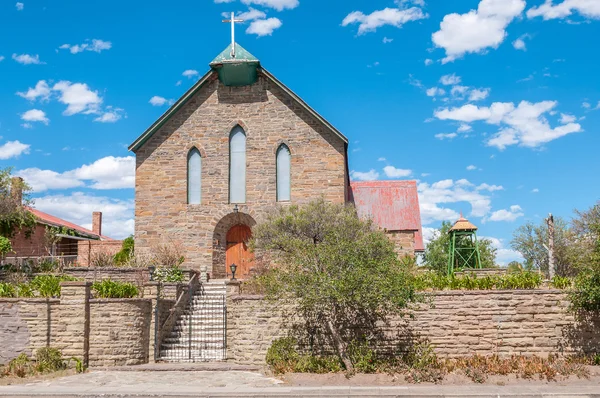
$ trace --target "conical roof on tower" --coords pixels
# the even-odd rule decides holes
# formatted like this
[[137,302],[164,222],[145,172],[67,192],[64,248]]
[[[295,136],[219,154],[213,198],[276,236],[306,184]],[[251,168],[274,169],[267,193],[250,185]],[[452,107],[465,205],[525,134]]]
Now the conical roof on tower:
[[462,216],[462,213],[461,216],[454,224],[450,229],[449,232],[454,231],[476,231],[478,228],[468,220]]

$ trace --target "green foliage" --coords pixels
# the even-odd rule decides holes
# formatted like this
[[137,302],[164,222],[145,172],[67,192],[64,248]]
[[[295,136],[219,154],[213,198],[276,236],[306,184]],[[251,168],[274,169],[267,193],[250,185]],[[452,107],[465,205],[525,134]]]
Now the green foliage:
[[[329,340],[349,372],[352,367],[345,348],[358,337],[352,333],[367,325],[373,326],[391,313],[398,313],[416,298],[410,282],[411,278],[400,265],[394,246],[382,231],[376,231],[371,222],[359,219],[353,207],[328,203],[323,198],[301,207],[297,206],[282,207],[268,215],[264,223],[255,227],[253,240],[251,244],[256,256],[256,262],[268,269],[260,278],[269,298],[292,302],[306,330],[318,326]],[[278,266],[270,268],[271,261]]]
[[[439,273],[446,274],[448,269],[450,236],[448,232],[452,225],[450,222],[443,222],[440,228],[434,233],[433,237],[427,245],[422,256],[424,266]],[[493,247],[491,240],[483,238],[478,240],[478,245],[480,252],[481,262],[482,268],[492,268],[496,267],[495,262],[497,249]],[[457,237],[456,248],[472,247],[473,245],[469,238],[464,237]],[[474,259],[471,260],[473,269],[475,266]]]
[[37,265],[34,270],[36,272],[44,273],[48,273],[56,271],[60,269],[60,265],[58,261],[45,258],[40,261]]
[[16,358],[12,359],[6,367],[4,373],[7,375],[12,374],[18,377],[22,378],[26,376],[32,372],[32,363],[26,354],[22,353]]
[[131,298],[139,296],[139,291],[137,287],[131,283],[127,283],[109,280],[104,280],[100,282],[96,282],[92,284],[92,289],[95,293],[95,296],[99,298]]
[[153,274],[153,277],[155,281],[170,283],[177,283],[184,282],[184,274],[182,269],[178,266],[174,266],[170,267],[160,267],[155,270]]
[[20,283],[16,285],[17,296],[19,297],[26,298],[30,298],[35,297],[35,292],[31,284],[27,283]]
[[467,274],[459,276],[454,275],[448,276],[433,272],[428,272],[417,275],[414,280],[415,289],[420,290],[484,290],[501,289],[505,290],[522,289],[537,289],[543,284],[543,278],[539,273],[527,271],[522,272],[499,275],[487,275],[483,277],[478,277],[474,274]]
[[[7,237],[12,237],[17,231],[22,230],[26,236],[30,236],[36,223],[35,216],[24,207],[33,205],[29,197],[30,187],[22,181],[14,181],[11,176],[12,168],[0,169],[0,236]],[[15,197],[14,192],[20,189],[23,194],[22,204],[18,202]]]
[[14,285],[10,284],[11,283],[0,282],[0,297],[7,298],[11,298],[15,297],[16,294]]
[[76,357],[71,357],[69,360],[70,363],[71,361],[75,362],[75,369],[77,373],[83,373],[85,370],[86,369],[84,365],[82,360]]
[[339,372],[343,369],[338,357],[324,356],[301,355],[296,351],[297,340],[291,337],[275,339],[266,354],[266,363],[270,366],[274,373],[279,374],[291,372],[298,373],[324,373]]
[[12,247],[11,243],[9,239],[3,236],[0,236],[0,257],[4,257],[8,253],[12,252]]
[[570,288],[572,286],[573,282],[572,278],[555,275],[552,279],[551,282],[551,286],[557,289],[565,290]]
[[595,267],[590,267],[582,272],[575,278],[574,287],[569,294],[571,309],[577,312],[582,311],[591,311],[596,312],[600,311],[600,267],[594,266]]
[[349,357],[353,364],[356,371],[362,373],[373,373],[377,372],[379,363],[376,352],[369,346],[367,342],[362,342],[354,341],[349,344],[348,349]]
[[115,254],[114,259],[114,263],[119,266],[125,265],[134,254],[134,245],[135,245],[133,236],[130,236],[124,239],[122,244],[122,248],[119,252]]
[[52,298],[53,297],[59,297],[61,292],[60,283],[66,281],[74,281],[77,279],[67,275],[37,275],[31,282],[31,287],[36,291],[40,297]]
[[57,371],[66,369],[67,365],[62,358],[62,353],[58,349],[50,347],[46,347],[36,350],[36,363],[35,368],[37,372],[42,373],[56,372]]

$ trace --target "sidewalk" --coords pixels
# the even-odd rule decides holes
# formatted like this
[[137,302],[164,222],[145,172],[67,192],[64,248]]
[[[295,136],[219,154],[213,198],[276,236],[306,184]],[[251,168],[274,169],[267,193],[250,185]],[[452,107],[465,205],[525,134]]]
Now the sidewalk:
[[0,397],[133,397],[137,398],[154,397],[296,397],[304,396],[317,397],[364,397],[368,396],[387,397],[486,397],[543,397],[547,398],[582,397],[600,398],[600,383],[585,380],[567,383],[529,383],[504,386],[492,385],[418,385],[383,387],[351,387],[345,386],[325,387],[291,387],[282,385],[280,381],[255,372],[241,371],[174,371],[166,370],[157,372],[139,371],[94,371],[89,373],[22,385],[0,386]]

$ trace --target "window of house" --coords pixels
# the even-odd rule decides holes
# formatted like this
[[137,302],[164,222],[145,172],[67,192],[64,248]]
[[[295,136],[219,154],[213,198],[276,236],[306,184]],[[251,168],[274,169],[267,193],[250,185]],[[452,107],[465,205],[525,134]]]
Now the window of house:
[[289,148],[283,143],[278,149],[276,155],[277,179],[277,201],[291,201],[291,154]]
[[245,203],[246,199],[246,135],[244,131],[240,126],[236,126],[232,131],[230,135],[230,159],[229,182],[229,189],[230,203]]
[[201,154],[197,148],[192,148],[188,154],[188,204],[201,204]]

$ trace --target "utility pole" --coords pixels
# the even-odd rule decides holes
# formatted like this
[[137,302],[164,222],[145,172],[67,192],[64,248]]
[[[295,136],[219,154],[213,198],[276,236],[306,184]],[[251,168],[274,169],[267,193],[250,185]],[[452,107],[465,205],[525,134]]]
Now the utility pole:
[[548,227],[548,250],[549,262],[548,260],[549,268],[549,278],[552,279],[555,275],[554,252],[554,219],[551,212],[546,220]]

